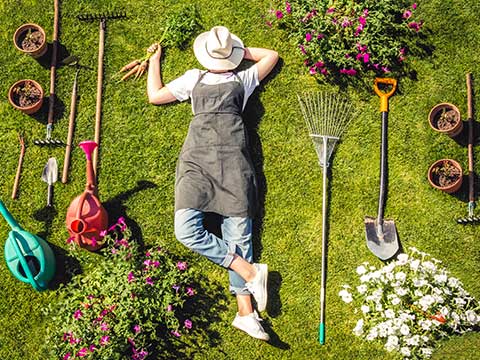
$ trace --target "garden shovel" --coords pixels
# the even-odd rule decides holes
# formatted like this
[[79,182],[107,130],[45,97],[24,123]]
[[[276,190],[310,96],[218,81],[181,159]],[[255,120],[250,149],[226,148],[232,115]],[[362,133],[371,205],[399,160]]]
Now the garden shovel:
[[[380,187],[377,218],[365,217],[366,238],[368,248],[379,258],[385,261],[395,256],[399,249],[399,243],[395,224],[393,220],[387,220],[383,219],[388,172],[387,150],[388,148],[387,143],[388,100],[396,90],[397,80],[389,78],[376,78],[374,85],[375,92],[380,98],[380,108],[382,121],[381,142],[380,182]],[[378,88],[379,84],[390,86],[392,87],[387,93]]]
[[48,184],[47,206],[52,206],[53,192],[53,185],[57,180],[58,168],[56,158],[52,157],[48,161],[44,168],[41,179]]

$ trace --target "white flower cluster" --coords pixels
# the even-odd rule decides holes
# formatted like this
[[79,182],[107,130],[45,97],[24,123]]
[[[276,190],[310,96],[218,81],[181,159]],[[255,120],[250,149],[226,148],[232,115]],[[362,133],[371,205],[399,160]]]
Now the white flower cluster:
[[406,358],[430,358],[436,341],[453,333],[461,333],[472,330],[480,325],[480,306],[472,296],[463,289],[462,284],[457,278],[451,276],[441,265],[440,261],[414,248],[410,248],[411,255],[403,254],[398,255],[397,259],[378,269],[365,262],[356,269],[361,284],[353,288],[345,284],[339,294],[344,302],[356,305],[362,314],[352,333],[369,341],[383,341],[386,351],[398,351]]

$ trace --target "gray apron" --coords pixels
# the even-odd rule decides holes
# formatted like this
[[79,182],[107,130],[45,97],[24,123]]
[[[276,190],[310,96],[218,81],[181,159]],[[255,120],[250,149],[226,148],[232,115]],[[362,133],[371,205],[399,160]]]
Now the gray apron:
[[252,216],[252,209],[255,199],[255,181],[254,170],[249,151],[247,141],[246,130],[241,116],[244,98],[244,86],[239,77],[235,74],[237,80],[224,83],[211,85],[201,83],[204,73],[193,88],[191,99],[194,116],[192,121],[177,164],[175,192],[175,210],[192,208],[207,212],[212,212],[225,216]]

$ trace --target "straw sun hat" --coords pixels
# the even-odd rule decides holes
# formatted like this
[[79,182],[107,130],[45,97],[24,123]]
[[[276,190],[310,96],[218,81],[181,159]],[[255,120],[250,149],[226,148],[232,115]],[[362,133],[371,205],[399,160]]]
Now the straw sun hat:
[[195,55],[197,59],[206,69],[213,70],[233,70],[240,64],[244,56],[244,46],[242,41],[235,35],[230,33],[230,32],[225,26],[215,26],[210,31],[202,33],[196,38],[193,46]]

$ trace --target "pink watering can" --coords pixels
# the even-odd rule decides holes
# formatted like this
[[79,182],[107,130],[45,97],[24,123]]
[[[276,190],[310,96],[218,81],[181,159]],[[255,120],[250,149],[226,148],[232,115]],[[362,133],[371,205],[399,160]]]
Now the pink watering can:
[[100,233],[108,228],[108,215],[98,198],[98,194],[92,162],[92,153],[98,145],[93,141],[84,141],[79,144],[86,156],[86,176],[87,178],[85,191],[72,201],[67,211],[66,224],[69,234],[79,246],[91,251],[98,250],[102,245]]

